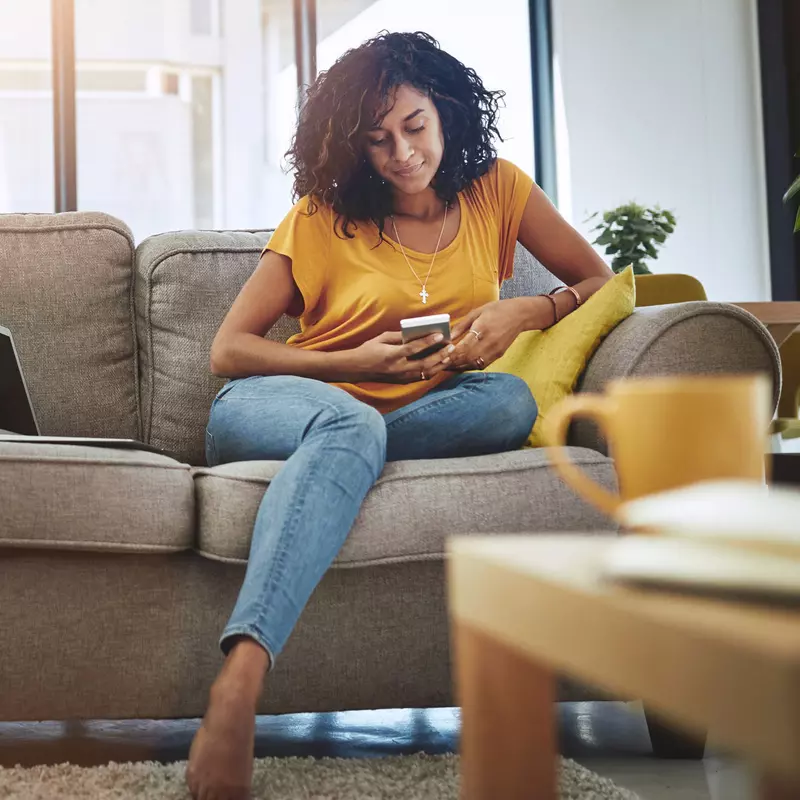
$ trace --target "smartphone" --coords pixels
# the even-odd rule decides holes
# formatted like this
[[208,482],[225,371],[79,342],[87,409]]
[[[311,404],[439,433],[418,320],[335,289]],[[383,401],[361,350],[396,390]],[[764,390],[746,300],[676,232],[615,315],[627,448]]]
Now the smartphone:
[[450,321],[450,314],[441,314],[404,319],[400,321],[402,337],[404,344],[438,332],[444,336],[442,341],[410,357],[409,360],[419,360],[431,355],[449,344],[451,340]]

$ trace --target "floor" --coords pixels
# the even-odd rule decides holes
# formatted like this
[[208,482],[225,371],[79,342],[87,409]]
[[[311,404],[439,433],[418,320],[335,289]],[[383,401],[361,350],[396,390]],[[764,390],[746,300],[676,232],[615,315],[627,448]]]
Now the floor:
[[[708,749],[704,761],[660,761],[651,756],[649,737],[641,706],[634,702],[561,703],[558,710],[562,753],[649,800],[750,800],[752,788],[750,776],[741,765]],[[305,714],[258,718],[255,756],[371,757],[419,752],[439,753],[457,750],[459,722],[458,709],[362,711],[333,714]],[[0,723],[0,766],[51,764],[65,761],[88,766],[114,761],[147,760],[173,761],[185,759],[199,720],[158,721],[153,720],[73,723],[48,722],[26,723]]]

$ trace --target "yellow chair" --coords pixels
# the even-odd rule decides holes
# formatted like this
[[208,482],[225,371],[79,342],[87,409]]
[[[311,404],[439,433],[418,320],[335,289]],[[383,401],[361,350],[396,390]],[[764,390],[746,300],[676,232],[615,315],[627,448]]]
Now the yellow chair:
[[636,292],[636,306],[639,307],[695,301],[704,301],[708,299],[702,283],[692,276],[684,274],[647,274],[635,276]]
[[778,408],[778,418],[774,424],[774,432],[780,433],[783,439],[791,439],[800,437],[800,421],[798,417],[800,410],[800,332],[795,332],[786,340],[780,348],[783,382]]

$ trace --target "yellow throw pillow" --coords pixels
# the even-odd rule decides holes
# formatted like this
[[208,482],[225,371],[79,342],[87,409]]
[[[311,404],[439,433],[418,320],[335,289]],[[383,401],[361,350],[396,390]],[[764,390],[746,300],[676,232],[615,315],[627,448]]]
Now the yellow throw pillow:
[[633,312],[635,303],[635,286],[632,266],[611,279],[578,308],[553,326],[543,331],[527,331],[519,335],[503,356],[488,367],[484,371],[508,373],[522,378],[529,386],[538,406],[538,416],[525,447],[538,447],[544,444],[542,429],[548,411],[561,399],[572,392],[578,379],[601,342],[616,326]]

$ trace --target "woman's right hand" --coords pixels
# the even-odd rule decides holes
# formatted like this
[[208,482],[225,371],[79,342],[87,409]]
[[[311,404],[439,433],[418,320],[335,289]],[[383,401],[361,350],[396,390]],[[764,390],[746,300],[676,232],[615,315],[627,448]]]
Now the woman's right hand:
[[356,375],[354,382],[372,382],[411,383],[429,379],[444,371],[450,363],[450,353],[454,347],[447,346],[421,360],[409,360],[410,357],[443,340],[441,334],[433,334],[406,344],[403,343],[401,332],[386,332],[368,341],[352,351]]

